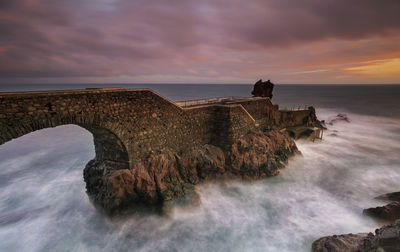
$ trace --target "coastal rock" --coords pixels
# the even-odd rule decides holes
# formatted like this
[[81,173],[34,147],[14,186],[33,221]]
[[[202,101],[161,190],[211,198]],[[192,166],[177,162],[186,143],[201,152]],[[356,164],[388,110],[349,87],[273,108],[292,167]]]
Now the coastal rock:
[[318,128],[323,129],[327,129],[325,123],[325,121],[319,121],[316,115],[316,111],[314,107],[313,106],[309,106],[308,109],[310,112],[309,116],[305,119],[308,120],[303,123],[306,125],[311,125]]
[[319,239],[312,244],[312,251],[315,252],[352,252],[352,251],[356,252],[368,234],[366,233],[361,233],[359,234],[336,235],[331,236],[323,237]]
[[385,206],[366,209],[362,213],[381,220],[394,221],[392,224],[384,226],[379,229],[376,229],[375,234],[371,233],[366,234],[366,233],[342,235],[336,235],[324,237],[317,240],[312,244],[312,252],[318,252],[326,251],[333,252],[337,251],[362,252],[379,252],[383,251],[388,252],[400,252],[400,203],[399,199],[400,193],[398,192],[381,195],[375,198],[379,199],[393,201],[395,201]]
[[398,220],[394,223],[380,228],[375,231],[375,235],[372,233],[349,234],[347,235],[335,235],[321,238],[316,241],[312,244],[312,252],[358,252],[396,252],[400,251],[400,220]]
[[389,201],[396,201],[400,202],[400,192],[394,192],[392,193],[384,194],[377,197],[374,199],[377,199]]
[[384,206],[372,208],[364,209],[363,212],[364,214],[377,219],[385,220],[389,221],[393,221],[400,218],[400,202],[393,202]]
[[228,171],[232,174],[236,174],[240,176],[244,179],[255,179],[264,177],[277,175],[279,173],[279,169],[284,167],[289,157],[299,152],[292,139],[287,136],[276,131],[270,131],[266,133],[259,132],[247,135],[232,145],[226,160]]
[[273,92],[274,85],[270,80],[263,82],[261,78],[260,80],[255,83],[254,86],[253,90],[251,93],[253,96],[258,97],[268,97],[271,99],[273,95],[272,94],[272,90]]
[[382,251],[389,252],[396,252],[400,251],[400,220],[397,220],[395,223],[388,225],[376,230],[374,236],[371,232],[363,241],[361,245],[360,243],[359,250],[361,252],[378,252]]
[[338,122],[347,122],[349,123],[350,121],[347,115],[342,113],[340,113],[335,116],[335,117],[328,120],[327,124],[332,125]]
[[287,134],[283,134],[278,131],[270,131],[266,134],[260,131],[247,134],[234,143],[226,150],[213,145],[206,145],[195,147],[181,153],[166,152],[161,154],[152,154],[146,159],[133,165],[133,169],[109,169],[116,164],[93,160],[88,163],[84,171],[84,178],[87,184],[87,193],[108,212],[112,213],[120,210],[128,206],[133,206],[141,204],[159,207],[169,206],[173,200],[178,200],[188,195],[194,195],[194,186],[199,183],[217,178],[228,178],[255,179],[277,175],[287,162],[289,157],[299,152],[294,142]]

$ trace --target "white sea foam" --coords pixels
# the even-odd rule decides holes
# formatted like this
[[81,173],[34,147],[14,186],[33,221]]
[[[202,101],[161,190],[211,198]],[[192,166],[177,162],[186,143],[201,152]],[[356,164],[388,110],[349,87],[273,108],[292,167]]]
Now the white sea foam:
[[[195,251],[309,251],[312,241],[324,235],[373,231],[379,225],[362,215],[362,208],[382,204],[373,198],[380,194],[400,190],[398,182],[400,178],[400,120],[360,115],[348,113],[351,122],[338,122],[325,131],[323,141],[311,143],[299,141],[298,146],[304,155],[295,158],[275,177],[249,183],[236,182],[207,184],[197,187],[201,200],[200,206],[191,209],[176,208],[169,217],[141,214],[110,219],[100,214],[88,200],[82,176],[83,167],[94,155],[92,137],[89,132],[76,126],[65,126],[35,132],[0,146],[0,251]],[[319,116],[323,119],[328,119],[341,111],[319,110]]]

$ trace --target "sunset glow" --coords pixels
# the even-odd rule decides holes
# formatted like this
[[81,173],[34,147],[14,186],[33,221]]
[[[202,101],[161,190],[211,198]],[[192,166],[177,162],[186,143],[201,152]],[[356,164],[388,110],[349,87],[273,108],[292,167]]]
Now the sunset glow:
[[400,83],[399,69],[400,45],[400,2],[396,0],[340,1],[329,0],[322,2],[318,0],[302,1],[255,0],[244,3],[238,0],[175,1],[113,0],[92,1],[30,0],[4,0],[0,5],[0,83],[55,83],[94,82],[117,83],[121,82],[140,83],[250,83],[259,78],[269,78],[281,83]]
[[351,72],[349,73],[354,73],[366,78],[382,79],[391,80],[396,80],[400,79],[400,58],[396,58],[394,59],[379,60],[375,61],[365,62],[364,65],[352,67],[345,69]]

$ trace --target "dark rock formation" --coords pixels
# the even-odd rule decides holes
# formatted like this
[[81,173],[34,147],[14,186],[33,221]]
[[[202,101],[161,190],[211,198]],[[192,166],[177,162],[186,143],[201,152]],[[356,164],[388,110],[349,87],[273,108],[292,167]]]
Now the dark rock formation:
[[384,252],[396,252],[400,251],[400,220],[397,220],[394,224],[388,225],[376,230],[375,235],[372,233],[349,234],[347,235],[336,235],[332,236],[324,237],[316,241],[312,245],[312,251],[315,252],[375,252],[383,251]]
[[312,244],[312,251],[315,252],[331,252],[338,251],[342,252],[344,251],[348,252],[353,251],[358,251],[358,249],[362,243],[365,238],[367,237],[367,233],[362,233],[358,234],[336,235],[331,236],[323,237],[319,239]]
[[261,78],[260,80],[255,83],[254,86],[253,90],[251,93],[253,96],[258,97],[267,97],[272,98],[272,93],[274,86],[274,85],[270,80],[263,82]]
[[174,199],[179,199],[188,194],[193,194],[195,185],[204,181],[219,178],[231,178],[254,179],[276,175],[287,162],[289,157],[298,152],[296,145],[290,137],[277,131],[270,131],[266,133],[258,132],[251,132],[238,140],[225,150],[212,145],[199,146],[180,153],[169,152],[151,155],[144,160],[134,164],[132,169],[112,169],[117,164],[109,163],[99,163],[95,160],[90,161],[84,171],[84,178],[86,182],[87,191],[107,212],[114,212],[129,206],[139,204],[151,205],[159,207],[168,207]]
[[400,192],[394,192],[392,193],[384,194],[377,197],[375,198],[377,199],[391,201],[395,201],[400,202]]
[[310,112],[309,117],[306,118],[304,124],[307,125],[311,125],[315,127],[317,127],[321,129],[327,129],[324,121],[319,121],[316,115],[316,112],[314,107],[313,106],[309,106],[308,109]]
[[364,209],[363,212],[364,214],[377,219],[389,221],[393,221],[397,219],[400,219],[400,202],[393,202],[384,206],[372,208]]
[[340,113],[335,116],[337,117],[332,118],[329,120],[328,120],[327,124],[332,125],[336,123],[341,121],[344,122],[350,122],[350,121],[347,115],[345,114]]
[[390,193],[378,196],[377,199],[386,200],[392,202],[384,206],[372,208],[364,209],[363,213],[369,216],[377,219],[389,221],[393,221],[397,219],[400,219],[400,192],[393,192],[395,193]]
[[380,251],[391,252],[400,252],[400,220],[397,220],[395,223],[388,225],[376,230],[374,235],[371,233],[365,238],[359,248],[360,252]]
[[400,192],[396,192],[378,196],[377,199],[387,200],[389,201],[394,201],[386,206],[366,209],[362,213],[377,219],[389,221],[394,221],[394,223],[383,227],[375,231],[375,235],[371,233],[367,234],[366,233],[342,235],[336,235],[324,237],[319,239],[312,244],[312,252],[319,252],[326,251],[333,252],[337,251],[372,252],[384,251],[389,252],[400,252]]

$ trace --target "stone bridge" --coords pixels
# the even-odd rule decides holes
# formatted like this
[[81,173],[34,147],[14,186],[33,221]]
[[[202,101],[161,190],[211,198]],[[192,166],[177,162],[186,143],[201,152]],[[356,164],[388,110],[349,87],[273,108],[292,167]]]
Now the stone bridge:
[[133,169],[134,165],[152,155],[160,154],[168,152],[180,153],[195,146],[212,145],[224,150],[229,148],[233,143],[251,131],[310,124],[315,116],[313,109],[298,111],[279,111],[278,106],[272,104],[268,98],[253,98],[231,101],[227,104],[215,104],[201,105],[184,108],[150,90],[142,89],[87,89],[85,90],[28,92],[0,93],[0,144],[37,130],[69,124],[79,125],[93,134],[96,155],[95,160],[98,164],[107,163],[107,173],[113,170]]

